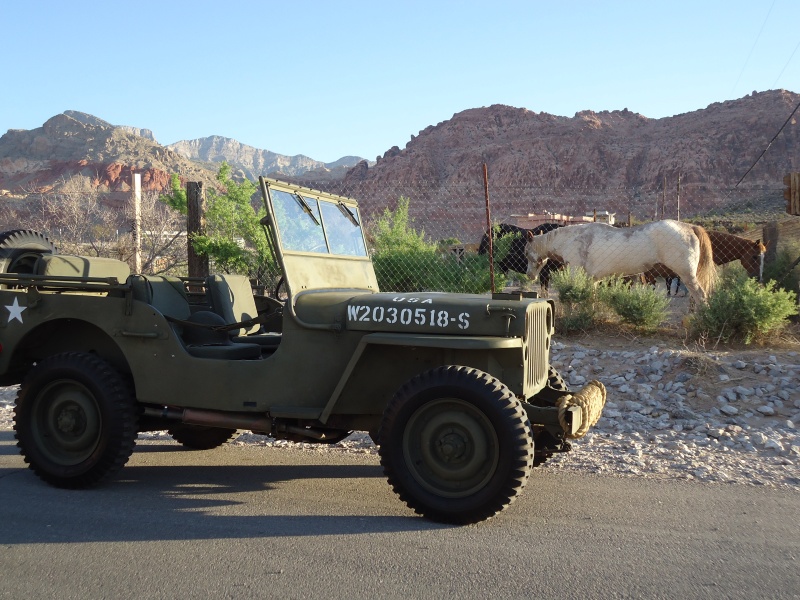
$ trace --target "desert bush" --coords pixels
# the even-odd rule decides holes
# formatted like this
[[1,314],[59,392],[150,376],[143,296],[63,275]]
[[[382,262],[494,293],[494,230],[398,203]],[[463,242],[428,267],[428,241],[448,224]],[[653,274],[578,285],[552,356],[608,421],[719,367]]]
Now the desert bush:
[[789,272],[789,268],[792,264],[800,255],[800,242],[790,242],[779,246],[775,258],[764,265],[763,281],[773,280],[777,282],[779,287],[785,290],[797,292],[800,288],[800,266],[797,266]]
[[699,308],[691,320],[692,332],[697,336],[704,336],[724,342],[741,341],[746,344],[763,339],[778,332],[788,324],[788,318],[798,313],[797,293],[777,288],[773,280],[763,285],[748,277],[742,271],[726,270],[723,274],[715,292],[709,298],[708,303]]
[[[409,200],[401,197],[394,211],[388,209],[368,227],[373,263],[380,289],[397,292],[438,291],[468,293],[484,293],[491,288],[488,256],[468,252],[459,257],[445,250],[438,244],[427,240],[424,231],[415,229],[413,221],[409,216]],[[496,288],[501,289],[507,279],[500,273],[495,273]],[[504,251],[501,243],[499,251]]]
[[597,316],[595,282],[582,268],[567,266],[566,268],[552,274],[550,280],[550,287],[558,292],[559,300],[559,309],[556,315],[558,324],[563,332],[587,329],[595,324]]
[[598,299],[607,306],[624,322],[644,330],[653,330],[668,318],[669,300],[662,291],[655,290],[652,286],[636,284],[631,285],[620,277],[605,278],[598,287]]

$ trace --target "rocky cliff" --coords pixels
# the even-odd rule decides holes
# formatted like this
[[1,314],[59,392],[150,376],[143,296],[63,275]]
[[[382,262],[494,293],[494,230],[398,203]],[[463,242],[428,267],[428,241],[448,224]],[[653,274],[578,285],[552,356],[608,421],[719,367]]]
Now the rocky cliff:
[[64,113],[49,119],[42,127],[31,130],[10,130],[0,138],[0,189],[4,195],[23,196],[29,193],[45,192],[56,188],[66,179],[77,176],[87,179],[92,186],[102,191],[124,191],[129,189],[132,171],[142,174],[142,189],[160,191],[168,188],[170,173],[179,173],[183,178],[209,182],[214,181],[214,173],[161,146],[147,137],[133,133],[129,129],[115,126],[89,115],[70,111],[71,115]]
[[[667,118],[654,119],[629,111],[598,112],[584,111],[568,118],[501,105],[466,110],[411,137],[403,150],[395,146],[378,159],[374,167],[362,162],[347,173],[344,188],[356,190],[365,198],[379,196],[381,188],[420,185],[434,189],[453,189],[482,182],[482,164],[487,164],[493,190],[520,188],[547,190],[572,198],[582,194],[608,195],[609,190],[627,190],[628,204],[637,202],[635,197],[661,193],[666,178],[668,189],[674,190],[679,175],[685,193],[698,195],[701,189],[716,191],[711,203],[725,196],[761,154],[800,101],[800,95],[782,90],[753,94],[737,100],[713,104],[704,109]],[[744,185],[780,188],[784,173],[800,170],[800,127],[796,124],[800,114],[790,121],[746,179]]]
[[244,177],[255,181],[261,175],[268,175],[277,179],[295,178],[301,176],[307,181],[317,182],[342,179],[351,168],[364,159],[356,156],[346,156],[330,163],[321,162],[304,155],[287,156],[243,144],[233,139],[220,136],[211,136],[193,140],[182,141],[165,146],[191,160],[213,165],[226,161]]

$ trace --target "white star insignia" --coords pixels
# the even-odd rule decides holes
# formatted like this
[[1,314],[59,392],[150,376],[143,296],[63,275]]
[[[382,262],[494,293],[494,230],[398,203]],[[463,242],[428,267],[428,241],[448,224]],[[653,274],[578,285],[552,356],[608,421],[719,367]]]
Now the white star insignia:
[[9,312],[8,324],[15,319],[22,323],[23,323],[22,312],[27,309],[27,307],[19,305],[17,297],[16,299],[15,297],[12,305],[6,305],[5,307]]

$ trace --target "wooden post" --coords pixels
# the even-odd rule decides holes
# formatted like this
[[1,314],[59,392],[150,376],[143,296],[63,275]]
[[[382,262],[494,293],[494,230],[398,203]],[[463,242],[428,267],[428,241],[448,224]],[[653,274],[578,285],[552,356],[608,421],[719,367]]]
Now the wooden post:
[[679,221],[681,220],[680,211],[680,191],[681,175],[679,171],[677,181],[677,220]]
[[495,294],[495,280],[494,271],[493,248],[493,232],[491,220],[489,195],[488,182],[488,172],[486,163],[483,163],[483,175],[485,198],[486,221],[487,225],[488,241],[489,244],[488,249],[490,276],[491,293]]
[[134,273],[141,274],[142,270],[141,243],[141,174],[137,173],[132,173],[132,190],[133,212],[133,224],[132,228],[133,248]]
[[660,215],[659,221],[664,219],[664,215],[666,200],[666,175],[663,179],[662,193],[662,197]]
[[764,262],[773,262],[777,256],[777,249],[780,238],[780,232],[777,221],[773,221],[764,225],[762,231],[762,242],[767,248],[764,258]]
[[187,182],[187,247],[188,273],[189,277],[207,277],[209,273],[209,263],[207,255],[198,255],[193,248],[192,241],[193,234],[204,235],[206,227],[205,216],[205,196],[202,182]]

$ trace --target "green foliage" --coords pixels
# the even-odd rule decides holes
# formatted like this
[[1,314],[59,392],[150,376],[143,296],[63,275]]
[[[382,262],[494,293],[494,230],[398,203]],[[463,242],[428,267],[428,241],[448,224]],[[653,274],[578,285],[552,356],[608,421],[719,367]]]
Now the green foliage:
[[796,293],[776,288],[774,280],[762,286],[747,276],[743,271],[729,270],[724,272],[715,292],[711,295],[707,304],[700,307],[692,320],[692,328],[695,335],[703,335],[725,342],[736,340],[747,344],[763,339],[780,331],[787,323],[790,316],[798,314]]
[[800,265],[796,266],[789,272],[789,268],[792,264],[800,255],[800,242],[791,242],[780,245],[775,257],[772,261],[765,263],[763,277],[764,281],[773,280],[779,282],[780,288],[791,291],[798,291],[800,288]]
[[603,280],[598,287],[598,296],[600,301],[611,309],[622,321],[644,330],[653,330],[668,318],[669,300],[661,290],[655,290],[652,286],[637,284],[631,285],[620,277],[611,277]]
[[594,281],[582,268],[578,267],[567,266],[567,267],[551,274],[550,285],[558,291],[560,301],[565,304],[574,304],[572,305],[584,304],[593,302],[595,298],[595,288]]
[[250,202],[256,191],[256,185],[248,179],[238,183],[231,178],[231,167],[224,161],[217,175],[217,180],[224,192],[219,192],[213,188],[209,189],[207,198],[206,227],[206,235],[194,235],[191,240],[194,248],[199,253],[208,255],[216,267],[227,272],[241,273],[259,281],[264,281],[267,275],[275,271],[274,262],[260,220],[266,213],[262,206],[257,212]]
[[553,273],[550,279],[550,287],[556,290],[559,295],[559,303],[558,324],[563,332],[587,329],[595,325],[597,316],[596,305],[596,294],[594,280],[580,267],[568,266],[564,269]]
[[[394,212],[388,209],[371,225],[371,252],[374,266],[379,285],[382,290],[401,292],[426,291],[439,291],[469,293],[484,293],[490,289],[488,257],[466,252],[461,258],[443,248],[436,243],[427,241],[423,230],[417,231],[409,214],[409,199],[401,197]],[[499,289],[504,285],[505,277],[496,275],[496,285]]]
[[166,204],[183,215],[187,215],[187,198],[186,191],[181,185],[179,176],[176,174],[172,174],[170,178],[170,184],[171,192],[168,194],[162,194],[159,198],[160,201]]

